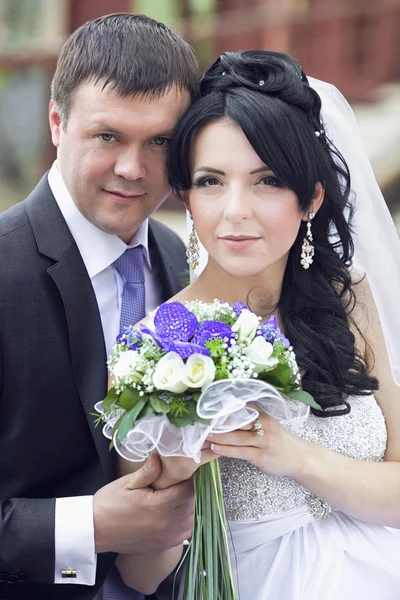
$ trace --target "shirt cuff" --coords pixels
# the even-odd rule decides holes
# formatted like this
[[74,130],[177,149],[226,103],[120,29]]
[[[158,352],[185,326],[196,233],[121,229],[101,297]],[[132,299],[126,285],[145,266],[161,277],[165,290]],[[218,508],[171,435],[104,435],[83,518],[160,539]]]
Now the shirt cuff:
[[93,513],[93,496],[80,496],[76,497],[57,498],[55,510],[55,565],[54,584],[76,584],[94,586],[96,577],[97,557],[95,552]]

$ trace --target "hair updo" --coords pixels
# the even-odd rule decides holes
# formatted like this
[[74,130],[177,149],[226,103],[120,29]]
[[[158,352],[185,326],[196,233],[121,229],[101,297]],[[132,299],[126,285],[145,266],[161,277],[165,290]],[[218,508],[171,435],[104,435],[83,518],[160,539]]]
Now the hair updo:
[[321,98],[309,85],[308,80],[297,61],[285,54],[268,51],[245,51],[222,54],[200,79],[198,97],[179,121],[171,143],[168,159],[169,184],[178,194],[192,187],[190,152],[194,135],[207,124],[225,118],[236,122],[261,160],[272,170],[282,185],[294,191],[302,211],[309,210],[316,184],[320,183],[325,191],[323,203],[313,221],[313,242],[315,253],[311,270],[304,270],[300,264],[301,245],[306,232],[306,224],[302,223],[297,237],[289,253],[278,307],[286,334],[294,348],[302,374],[302,386],[325,409],[346,404],[345,409],[314,412],[320,416],[332,416],[350,411],[345,399],[351,395],[365,395],[378,388],[378,380],[368,375],[365,361],[355,346],[355,338],[350,328],[350,314],[356,302],[349,270],[354,250],[351,232],[350,174],[344,159],[326,137],[321,119]]

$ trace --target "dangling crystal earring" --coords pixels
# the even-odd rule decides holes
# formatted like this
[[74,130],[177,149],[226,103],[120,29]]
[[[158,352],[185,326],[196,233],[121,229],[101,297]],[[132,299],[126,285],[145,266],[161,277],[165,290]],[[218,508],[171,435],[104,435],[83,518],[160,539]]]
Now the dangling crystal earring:
[[193,223],[191,232],[189,236],[189,240],[187,249],[186,254],[188,263],[191,269],[194,270],[199,266],[199,257],[200,253],[199,242],[196,233],[194,224]]
[[303,239],[300,264],[302,265],[304,269],[308,269],[313,262],[314,251],[314,247],[312,243],[313,239],[311,228],[311,222],[315,215],[314,213],[310,213],[308,219],[306,227],[307,227],[306,235]]

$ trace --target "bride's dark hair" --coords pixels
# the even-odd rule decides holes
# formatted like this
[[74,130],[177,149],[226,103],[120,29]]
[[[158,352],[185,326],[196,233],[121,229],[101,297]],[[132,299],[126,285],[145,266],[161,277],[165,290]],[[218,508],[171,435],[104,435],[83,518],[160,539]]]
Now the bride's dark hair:
[[355,337],[350,328],[350,315],[356,302],[349,270],[354,249],[351,233],[350,173],[344,159],[326,137],[320,117],[321,103],[319,95],[310,87],[306,77],[297,61],[285,54],[267,51],[223,53],[201,78],[199,85],[199,97],[191,106],[177,125],[171,144],[168,160],[169,181],[175,191],[180,193],[192,187],[190,153],[193,137],[204,125],[227,117],[239,125],[258,156],[274,173],[280,184],[296,192],[302,212],[308,210],[318,182],[325,190],[324,200],[313,222],[312,230],[315,255],[311,269],[305,270],[300,264],[301,247],[306,228],[304,221],[289,254],[278,307],[287,335],[293,345],[301,371],[303,389],[311,393],[323,408],[347,406],[343,408],[314,413],[323,416],[343,414],[351,410],[345,400],[349,395],[365,395],[378,388],[378,381],[368,375],[366,362],[355,346]]

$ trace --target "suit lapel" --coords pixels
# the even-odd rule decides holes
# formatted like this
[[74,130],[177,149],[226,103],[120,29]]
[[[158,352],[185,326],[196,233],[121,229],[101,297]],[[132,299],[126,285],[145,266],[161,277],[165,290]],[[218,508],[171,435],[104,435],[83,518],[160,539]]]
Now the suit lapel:
[[52,258],[55,262],[48,270],[61,295],[67,320],[72,362],[76,383],[92,436],[102,465],[108,479],[114,478],[112,453],[108,451],[108,442],[102,434],[101,427],[94,428],[94,417],[90,413],[94,412],[94,404],[105,397],[107,388],[106,352],[99,310],[93,288],[80,254],[47,183],[47,176],[44,177],[27,201],[27,211],[40,253]]
[[[162,300],[166,301],[177,294],[187,283],[184,282],[185,273],[182,267],[182,256],[178,257],[174,255],[174,248],[171,248],[171,238],[167,239],[163,230],[156,221],[150,218],[149,225],[149,250],[151,263],[155,275],[160,282],[162,291]],[[183,258],[183,267],[187,269],[187,264]]]

